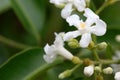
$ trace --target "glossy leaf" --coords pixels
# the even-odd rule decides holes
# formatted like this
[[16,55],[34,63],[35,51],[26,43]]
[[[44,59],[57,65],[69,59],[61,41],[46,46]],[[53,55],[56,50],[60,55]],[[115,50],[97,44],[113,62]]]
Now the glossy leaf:
[[0,13],[1,13],[7,10],[11,7],[10,2],[10,0],[0,0]]
[[45,1],[43,0],[11,0],[12,6],[12,7],[16,13],[17,17],[18,16],[24,27],[28,32],[35,36],[38,41],[40,40],[40,37],[39,32],[42,28],[44,23],[45,15]]
[[0,79],[3,80],[35,80],[33,79],[39,76],[40,76],[41,73],[46,72],[44,71],[55,65],[61,63],[59,62],[55,62],[52,64],[46,64],[46,62],[44,62],[43,57],[43,50],[38,48],[31,48],[33,49],[28,49],[21,52],[17,54],[12,57],[1,66],[0,67]]
[[108,29],[119,29],[120,31],[120,26],[119,28],[120,22],[120,9],[119,11],[120,5],[120,1],[117,2],[109,6],[102,11],[101,14],[100,14],[102,19],[107,23],[108,27]]

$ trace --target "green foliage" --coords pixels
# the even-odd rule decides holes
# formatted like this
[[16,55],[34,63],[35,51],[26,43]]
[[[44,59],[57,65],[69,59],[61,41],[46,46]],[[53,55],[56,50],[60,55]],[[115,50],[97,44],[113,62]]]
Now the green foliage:
[[114,53],[112,46],[109,44],[107,46],[106,53],[107,54],[105,54],[108,59],[112,59],[112,57]]
[[34,49],[28,49],[23,51],[19,53],[18,53],[9,59],[2,65],[1,64],[0,71],[0,79],[5,80],[9,80],[7,79],[12,80],[27,80],[24,78],[26,78],[30,75],[35,73],[33,73],[36,69],[40,69],[41,67],[41,70],[43,66],[41,66],[45,63],[42,58],[43,53],[42,49],[36,48],[32,48]]
[[18,53],[10,58],[3,64],[0,67],[0,79],[5,80],[9,80],[7,79],[12,80],[32,80],[37,77],[41,75],[44,71],[44,74],[46,70],[55,65],[61,63],[61,61],[58,61],[51,64],[50,65],[45,63],[45,61],[43,59],[43,53],[44,53],[42,49],[38,48],[30,48]]
[[0,13],[2,13],[9,9],[10,7],[11,9],[10,0],[0,0]]
[[17,17],[18,16],[22,23],[25,29],[34,36],[35,36],[36,40],[39,41],[40,39],[40,35],[39,33],[41,30],[43,26],[44,28],[43,23],[44,25],[45,15],[45,8],[46,10],[45,5],[45,1],[43,0],[33,0],[35,1],[31,0],[11,0],[11,3],[12,7],[16,13]]
[[120,15],[119,17],[120,13],[120,9],[119,11],[120,6],[120,2],[118,2],[116,3],[111,5],[104,9],[101,13],[102,14],[100,14],[102,19],[105,20],[108,26],[108,29],[113,29],[120,30]]

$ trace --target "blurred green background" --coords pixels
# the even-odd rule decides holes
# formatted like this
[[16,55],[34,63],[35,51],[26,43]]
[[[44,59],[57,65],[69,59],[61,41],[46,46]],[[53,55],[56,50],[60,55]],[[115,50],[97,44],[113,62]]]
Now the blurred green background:
[[[0,80],[25,80],[23,79],[18,77],[14,78],[10,77],[9,75],[12,74],[11,71],[9,71],[14,68],[7,68],[12,66],[10,65],[16,66],[16,69],[25,70],[26,70],[26,67],[21,69],[19,68],[21,64],[22,65],[23,65],[22,60],[24,63],[24,64],[33,60],[33,64],[35,62],[35,68],[34,66],[30,68],[31,72],[40,67],[41,67],[42,63],[43,62],[39,62],[37,58],[42,58],[43,53],[44,55],[43,48],[46,43],[52,44],[52,43],[54,40],[54,32],[64,32],[71,31],[75,28],[71,27],[69,27],[65,20],[61,18],[60,14],[61,10],[61,9],[56,8],[54,5],[49,3],[49,0],[0,0],[0,64],[4,63],[9,58],[14,55],[17,54],[21,54],[17,52],[19,52],[27,48],[31,47],[31,49],[29,50],[29,49],[20,53],[26,53],[25,57],[23,57],[23,55],[20,55],[16,57],[15,56],[11,59],[9,60],[12,61],[8,64],[4,64],[0,70]],[[100,18],[104,20],[107,24],[107,32],[104,36],[100,37],[98,37],[98,42],[106,41],[108,43],[112,44],[114,47],[115,48],[119,46],[119,42],[118,44],[115,40],[115,36],[118,34],[120,34],[120,2],[118,2],[114,4],[109,6],[103,10],[100,14]],[[58,74],[62,71],[66,69],[71,67],[71,63],[70,62],[66,62],[69,64],[61,63],[66,67],[62,68],[64,67],[58,65],[57,68],[53,68],[55,69],[55,73],[53,70],[49,70],[47,74],[45,73],[38,78],[38,80],[58,80],[57,77]],[[96,10],[103,4],[104,0],[91,0],[90,6],[92,10]],[[82,76],[81,78],[77,73],[79,72],[77,71],[73,76],[65,80],[84,80]],[[16,45],[21,45],[22,43],[22,47],[16,47],[15,45],[11,45],[15,43],[20,43]],[[35,52],[38,53],[42,53],[37,55],[41,57],[36,57],[36,54],[34,58],[33,57]],[[33,65],[30,63],[28,63],[28,64],[27,68]],[[39,47],[40,49],[37,48],[33,49],[32,47]],[[8,71],[8,75],[6,75],[5,75],[5,77],[2,77],[4,74],[7,74]],[[28,56],[29,51],[30,51],[31,56]],[[14,63],[14,58],[16,62],[17,62],[18,59],[18,62],[19,63]],[[8,43],[6,43],[6,40],[8,40]],[[49,77],[45,77],[46,74]],[[9,79],[4,78],[6,77],[7,76]],[[15,76],[14,74],[10,76]],[[27,58],[29,59],[27,62]],[[21,62],[20,64],[19,62],[20,60]],[[6,73],[4,72],[6,69]],[[29,80],[33,80],[35,79],[31,79]],[[21,58],[18,57],[22,56]],[[57,69],[61,68],[60,69],[60,70]],[[16,70],[16,71],[20,72],[17,70]]]

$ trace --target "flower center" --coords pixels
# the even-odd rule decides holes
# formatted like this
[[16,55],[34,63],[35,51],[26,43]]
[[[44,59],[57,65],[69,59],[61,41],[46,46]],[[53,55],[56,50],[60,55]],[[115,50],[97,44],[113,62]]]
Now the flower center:
[[84,29],[86,26],[86,24],[82,22],[81,24],[80,22],[80,28]]
[[90,32],[89,31],[89,29],[84,22],[81,22],[80,24],[80,28],[79,29],[81,33],[82,34]]

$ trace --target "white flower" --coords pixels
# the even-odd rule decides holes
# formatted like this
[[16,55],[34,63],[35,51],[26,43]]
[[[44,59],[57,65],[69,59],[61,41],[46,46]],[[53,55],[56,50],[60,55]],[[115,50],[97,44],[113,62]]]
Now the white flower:
[[68,0],[68,1],[63,9],[61,13],[61,16],[66,19],[66,18],[70,16],[71,12],[75,9],[76,9],[80,12],[84,11],[86,6],[86,4],[85,0]]
[[[111,68],[112,67],[114,72],[120,71],[120,64],[111,64]],[[119,60],[120,58],[120,51],[119,50],[115,52],[115,56],[112,57],[114,61],[115,60]]]
[[44,60],[48,63],[51,63],[56,59],[57,55],[60,55],[64,57],[69,60],[72,60],[73,56],[72,54],[63,47],[64,45],[64,43],[62,37],[63,33],[59,34],[56,34],[55,32],[56,37],[53,45],[49,46],[48,43],[44,48],[44,49],[46,53],[46,55],[43,55]]
[[70,16],[73,10],[76,9],[80,12],[84,11],[86,6],[86,4],[85,0],[51,0],[49,1],[57,6],[61,6],[65,5],[61,12],[61,16],[66,19],[66,18]]
[[120,80],[120,72],[116,72],[115,75],[114,79],[115,77],[115,80]]
[[89,77],[93,75],[94,71],[94,67],[95,66],[91,65],[84,68],[84,74]]
[[117,42],[120,42],[120,33],[118,36],[117,34],[115,38]]
[[67,41],[73,38],[75,38],[81,35],[81,38],[80,43],[79,41],[81,47],[87,47],[91,41],[92,39],[91,38],[91,34],[96,34],[94,35],[100,36],[104,35],[106,31],[106,23],[100,19],[98,19],[100,18],[96,16],[98,15],[93,15],[92,13],[92,17],[88,16],[85,22],[81,20],[80,19],[78,15],[74,14],[75,15],[72,15],[65,20],[69,23],[70,26],[74,26],[79,30],[67,32],[64,37],[64,40]]

